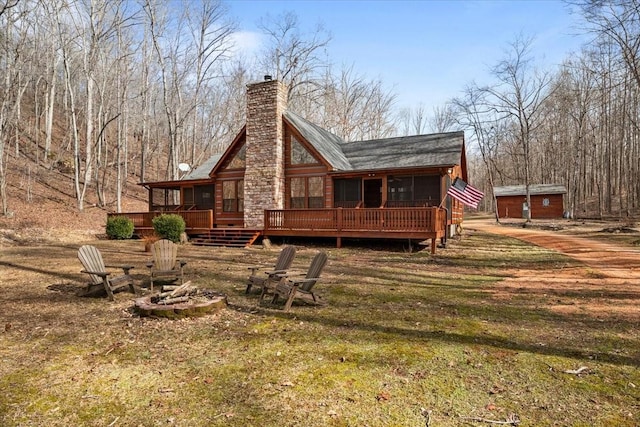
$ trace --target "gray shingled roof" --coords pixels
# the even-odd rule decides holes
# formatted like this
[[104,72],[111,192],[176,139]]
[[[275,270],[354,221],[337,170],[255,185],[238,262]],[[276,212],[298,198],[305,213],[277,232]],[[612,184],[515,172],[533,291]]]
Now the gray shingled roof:
[[456,132],[391,138],[363,141],[346,142],[337,136],[291,112],[286,112],[285,116],[296,128],[302,135],[332,166],[334,170],[343,171],[367,170],[393,168],[445,166],[461,164],[461,157],[464,140],[464,132]]
[[[565,194],[567,191],[564,185],[556,184],[533,184],[529,186],[530,195],[555,194]],[[520,196],[526,194],[526,189],[524,185],[514,185],[510,186],[493,187],[494,193],[496,197],[507,196]]]
[[219,153],[213,155],[199,166],[189,172],[182,180],[194,180],[205,179],[209,178],[210,173],[221,158],[223,154]]
[[352,166],[345,156],[341,148],[344,142],[341,138],[291,112],[287,111],[283,115],[318,152],[335,170],[351,170]]
[[461,164],[461,158],[464,141],[464,132],[445,133],[399,137],[345,143],[342,147],[344,154],[349,161],[353,170],[362,170],[411,167],[422,167],[445,166]]
[[[288,111],[283,115],[330,165],[334,171],[351,171],[419,167],[432,167],[456,165],[463,163],[461,158],[464,144],[464,131],[456,132],[400,137],[363,141],[346,142],[339,137],[295,114]],[[223,154],[216,154],[188,174],[183,180],[206,179]]]

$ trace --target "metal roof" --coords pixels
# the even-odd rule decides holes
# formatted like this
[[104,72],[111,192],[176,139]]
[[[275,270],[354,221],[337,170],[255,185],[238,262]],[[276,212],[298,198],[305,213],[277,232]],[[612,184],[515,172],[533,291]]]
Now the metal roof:
[[[533,184],[529,186],[529,191],[531,195],[556,194],[565,194],[567,191],[564,185],[556,184]],[[507,196],[517,196],[526,195],[526,189],[524,185],[512,185],[508,186],[494,187],[494,193],[496,197]]]

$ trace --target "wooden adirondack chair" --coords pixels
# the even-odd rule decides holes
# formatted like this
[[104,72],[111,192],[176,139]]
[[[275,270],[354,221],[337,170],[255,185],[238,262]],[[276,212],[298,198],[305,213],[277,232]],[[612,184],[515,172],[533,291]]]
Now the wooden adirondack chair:
[[[321,273],[327,262],[328,257],[325,252],[319,252],[313,259],[310,265],[307,273],[304,278],[293,278],[286,275],[280,275],[280,280],[275,287],[272,303],[276,303],[280,296],[286,299],[284,310],[288,312],[294,299],[299,298],[318,303],[318,300],[313,292],[313,288],[320,278]],[[261,301],[266,293],[265,291],[261,296]]]
[[283,248],[280,253],[272,270],[264,271],[265,276],[261,276],[257,274],[261,267],[252,266],[247,268],[252,271],[247,282],[247,287],[245,293],[249,293],[254,285],[260,287],[270,287],[271,285],[275,286],[275,283],[280,279],[275,277],[278,274],[282,274],[286,273],[292,263],[296,253],[295,247],[288,245]]
[[[131,292],[136,293],[133,283],[133,279],[128,272],[135,267],[126,265],[125,266],[105,265],[101,253],[96,247],[89,245],[84,245],[79,248],[78,253],[78,257],[84,268],[83,273],[89,274],[91,281],[82,295],[86,296],[95,295],[103,289],[111,301],[114,301],[114,293],[128,287]],[[107,268],[118,268],[123,270],[123,274],[119,276],[111,277],[111,273],[107,271]]]
[[153,258],[147,265],[150,270],[150,290],[153,291],[154,279],[167,279],[180,280],[181,286],[184,281],[183,269],[186,261],[177,260],[177,245],[171,241],[166,239],[162,239],[155,242],[152,246],[151,250]]

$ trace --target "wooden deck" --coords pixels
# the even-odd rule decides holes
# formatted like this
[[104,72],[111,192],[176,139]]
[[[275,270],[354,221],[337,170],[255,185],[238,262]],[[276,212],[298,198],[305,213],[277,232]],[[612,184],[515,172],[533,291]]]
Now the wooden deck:
[[[265,210],[263,236],[320,237],[335,237],[339,248],[342,238],[410,239],[415,240],[431,240],[431,252],[435,254],[436,240],[446,236],[447,215],[445,209],[434,207],[407,207],[405,208],[381,208],[377,209],[359,208],[295,209]],[[187,234],[191,236],[201,235],[210,230],[215,230],[213,210],[189,210],[171,212],[182,216],[185,221]],[[141,235],[153,229],[152,221],[154,217],[168,212],[141,212],[137,213],[112,213],[108,216],[126,216],[134,222],[134,234]]]
[[152,219],[163,214],[176,214],[181,216],[185,221],[187,234],[194,234],[214,228],[213,215],[213,210],[181,210],[169,212],[164,211],[150,212],[116,213],[109,213],[107,217],[114,217],[121,216],[126,217],[132,220],[134,225],[134,234],[140,234],[153,229]]
[[409,208],[389,208],[375,209],[353,208],[305,209],[271,210],[265,211],[263,236],[300,236],[335,237],[338,241],[338,247],[341,243],[341,238],[371,238],[431,240],[431,251],[435,254],[436,239],[445,237],[446,229],[446,209],[434,207],[413,207]]

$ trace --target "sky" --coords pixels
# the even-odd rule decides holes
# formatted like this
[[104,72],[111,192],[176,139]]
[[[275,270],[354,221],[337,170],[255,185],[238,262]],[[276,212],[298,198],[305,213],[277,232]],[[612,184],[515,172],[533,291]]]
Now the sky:
[[332,37],[328,50],[329,59],[337,66],[353,66],[354,71],[370,80],[381,80],[385,88],[397,94],[396,108],[415,108],[422,104],[429,113],[436,107],[442,107],[446,101],[460,95],[465,86],[474,81],[480,84],[490,83],[490,68],[505,57],[510,45],[518,36],[533,37],[532,56],[538,66],[550,71],[572,54],[578,53],[588,38],[579,27],[580,17],[570,12],[563,2],[552,0],[513,0],[385,1],[361,0],[357,1],[267,0],[227,0],[231,15],[239,24],[239,45],[247,52],[258,51],[261,41],[258,26],[258,21],[268,15],[276,17],[286,12],[293,12],[297,15],[303,31],[311,31],[321,22]]

